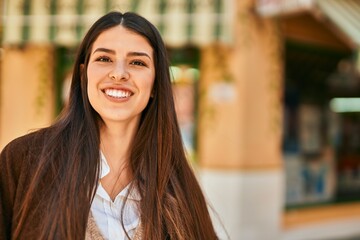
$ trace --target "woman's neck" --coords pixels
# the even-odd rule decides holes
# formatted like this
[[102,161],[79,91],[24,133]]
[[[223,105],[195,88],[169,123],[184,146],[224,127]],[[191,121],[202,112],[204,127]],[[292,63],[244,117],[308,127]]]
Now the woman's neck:
[[133,140],[137,128],[137,124],[133,123],[128,124],[114,123],[106,123],[101,126],[100,131],[100,139],[101,144],[100,146],[101,150],[105,156],[109,164],[115,168],[114,171],[118,167],[125,164],[128,162],[131,144]]
[[104,188],[108,193],[113,200],[118,194],[132,179],[132,173],[129,167],[129,161],[130,149],[137,127],[136,125],[132,124],[123,125],[119,124],[104,124],[100,129],[100,136],[101,140],[100,144],[100,148],[102,152],[105,157],[110,168],[110,172],[106,176],[101,179],[101,183]]

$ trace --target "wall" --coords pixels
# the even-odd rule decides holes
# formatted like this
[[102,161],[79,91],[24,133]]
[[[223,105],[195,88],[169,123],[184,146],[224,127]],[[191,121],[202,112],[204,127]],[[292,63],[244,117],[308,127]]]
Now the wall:
[[237,1],[235,26],[234,33],[235,38],[232,46],[216,44],[203,48],[202,55],[200,87],[199,126],[199,158],[201,169],[201,178],[204,189],[212,205],[218,213],[228,232],[230,239],[262,240],[267,239],[279,239],[282,231],[283,197],[283,178],[281,144],[282,126],[282,103],[283,81],[282,42],[276,21],[270,19],[264,20],[254,14],[253,7],[254,1]]
[[0,149],[2,149],[8,142],[17,137],[25,134],[35,129],[49,125],[54,117],[54,102],[53,79],[53,51],[52,47],[44,46],[30,46],[18,47],[4,46],[3,55],[1,78],[0,123]]

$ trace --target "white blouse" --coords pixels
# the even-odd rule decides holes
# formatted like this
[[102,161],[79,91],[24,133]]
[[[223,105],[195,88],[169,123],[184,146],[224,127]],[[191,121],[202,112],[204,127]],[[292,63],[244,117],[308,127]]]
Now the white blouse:
[[[91,206],[91,211],[95,221],[101,233],[105,239],[112,240],[123,240],[127,239],[126,235],[122,227],[121,220],[121,213],[124,201],[129,190],[130,184],[123,189],[116,197],[114,201],[112,201],[109,195],[102,186],[100,182]],[[136,192],[132,191],[129,195],[124,209],[123,216],[123,221],[125,229],[131,238],[134,234],[137,226],[139,225],[140,219],[138,211],[137,206],[140,200],[140,195]],[[110,168],[104,155],[101,152],[101,166],[100,179],[107,175],[110,171]]]

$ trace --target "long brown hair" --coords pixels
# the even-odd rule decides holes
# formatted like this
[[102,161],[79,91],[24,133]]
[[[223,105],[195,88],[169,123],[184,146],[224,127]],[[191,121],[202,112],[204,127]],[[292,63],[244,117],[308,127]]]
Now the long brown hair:
[[[199,185],[186,157],[180,133],[175,111],[170,78],[168,59],[165,46],[157,29],[146,19],[134,13],[127,13],[111,12],[100,18],[90,29],[80,45],[74,66],[69,102],[59,118],[51,127],[41,130],[44,140],[39,164],[36,168],[35,173],[22,205],[17,227],[14,232],[14,238],[20,235],[22,224],[29,219],[30,204],[35,204],[46,211],[43,218],[40,233],[35,239],[84,239],[91,204],[98,182],[100,165],[99,152],[100,137],[99,126],[101,119],[91,106],[88,99],[86,70],[88,63],[92,44],[102,32],[119,24],[128,29],[145,37],[153,48],[156,74],[153,90],[153,96],[142,114],[140,122],[131,150],[130,165],[134,178],[132,187],[137,188],[141,196],[139,209],[143,234],[144,239],[179,239],[209,240],[217,238],[209,215],[206,202]],[[39,187],[43,195],[39,194]]]

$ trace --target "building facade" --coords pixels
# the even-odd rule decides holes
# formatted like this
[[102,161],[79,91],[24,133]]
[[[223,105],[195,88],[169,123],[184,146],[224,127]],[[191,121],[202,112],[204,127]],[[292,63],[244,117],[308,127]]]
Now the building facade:
[[[337,24],[330,3],[346,2],[351,5],[340,5],[351,12],[352,17],[358,16],[358,1],[329,0],[325,1],[205,0],[186,1],[182,0],[86,0],[82,1],[62,0],[3,0],[0,93],[0,148],[16,137],[35,129],[49,125],[55,118],[66,101],[66,84],[77,45],[90,25],[100,16],[111,10],[132,11],[140,13],[156,25],[162,34],[167,45],[171,61],[177,109],[184,139],[205,193],[214,209],[214,218],[223,239],[227,239],[220,222],[224,225],[230,239],[263,240],[318,239],[341,238],[359,234],[360,204],[355,191],[343,191],[343,197],[352,196],[352,201],[335,201],[335,196],[339,196],[339,173],[354,188],[356,182],[347,171],[349,163],[355,170],[357,155],[338,168],[337,139],[344,119],[324,108],[330,99],[346,95],[355,98],[357,93],[331,91],[339,88],[339,76],[350,67],[355,75],[357,62],[352,62],[358,51],[358,28],[343,22]],[[318,181],[309,180],[320,169],[326,169],[326,174]],[[348,119],[351,132],[355,132],[358,122],[357,117]],[[351,146],[344,150],[356,152],[357,146],[356,138]],[[350,89],[357,90],[355,76],[350,83]],[[355,139],[351,134],[341,139]]]

